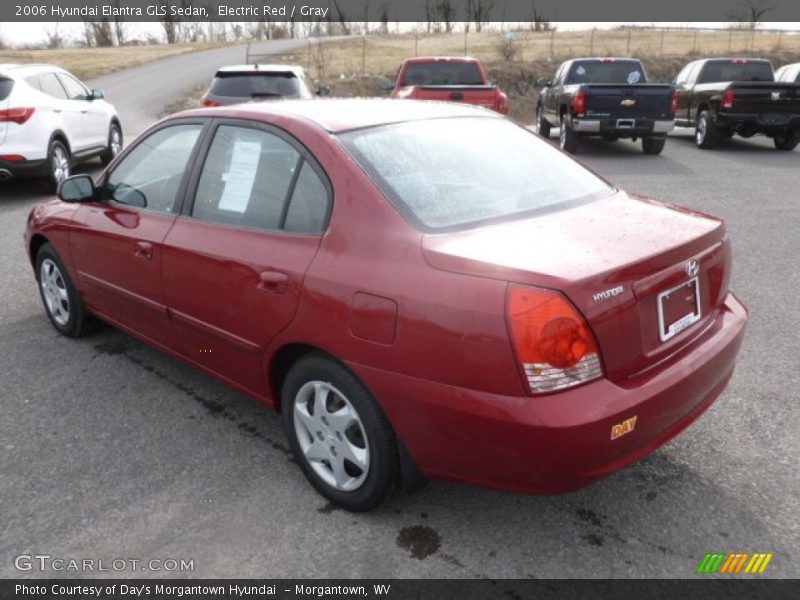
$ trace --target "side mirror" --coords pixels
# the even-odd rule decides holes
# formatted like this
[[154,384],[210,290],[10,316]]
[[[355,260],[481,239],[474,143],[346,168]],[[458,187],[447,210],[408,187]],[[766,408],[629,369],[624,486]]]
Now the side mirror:
[[550,79],[546,78],[541,78],[537,80],[536,85],[539,87],[548,87],[552,85],[552,81]]
[[92,178],[87,174],[78,174],[70,177],[62,181],[59,185],[57,194],[59,199],[65,202],[76,203],[93,201],[96,197],[96,190]]
[[330,86],[326,85],[321,85],[317,87],[316,94],[321,97],[329,96],[331,92],[331,90]]
[[390,79],[383,79],[380,84],[380,90],[384,92],[388,92],[393,90],[395,86],[395,82]]
[[91,91],[91,93],[89,97],[90,100],[101,100],[105,98],[104,92],[102,90],[96,89]]
[[497,84],[495,80],[488,80],[488,85],[491,86],[496,87]]

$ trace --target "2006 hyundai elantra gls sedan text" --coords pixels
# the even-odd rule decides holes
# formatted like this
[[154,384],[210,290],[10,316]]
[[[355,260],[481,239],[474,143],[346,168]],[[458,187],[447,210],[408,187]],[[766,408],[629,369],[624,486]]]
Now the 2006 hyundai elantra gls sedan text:
[[126,150],[95,181],[81,174],[62,183],[59,198],[36,207],[30,214],[25,240],[48,317],[60,333],[77,338],[95,316],[197,367],[282,413],[286,433],[305,475],[323,496],[349,510],[367,510],[379,504],[391,490],[428,476],[530,493],[553,493],[575,489],[646,456],[693,422],[721,393],[732,374],[745,327],[746,310],[729,290],[731,247],[722,222],[704,214],[625,194],[530,132],[493,113],[469,106],[392,100],[331,100],[207,109],[178,114],[153,126]]

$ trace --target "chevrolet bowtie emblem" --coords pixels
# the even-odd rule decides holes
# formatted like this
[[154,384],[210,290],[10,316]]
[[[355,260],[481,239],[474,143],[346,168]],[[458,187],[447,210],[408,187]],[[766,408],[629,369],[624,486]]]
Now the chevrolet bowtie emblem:
[[635,105],[636,104],[636,100],[632,99],[625,99],[621,101],[621,105],[625,107],[631,107]]

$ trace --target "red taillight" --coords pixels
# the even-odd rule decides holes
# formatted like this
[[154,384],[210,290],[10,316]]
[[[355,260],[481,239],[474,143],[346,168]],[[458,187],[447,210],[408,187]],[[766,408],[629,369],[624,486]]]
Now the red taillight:
[[35,107],[24,107],[22,108],[13,108],[5,110],[0,110],[0,122],[13,122],[19,124],[24,124],[35,112]]
[[572,104],[571,106],[572,110],[572,114],[576,116],[582,116],[585,112],[586,98],[586,94],[584,90],[579,90],[573,98]]
[[0,160],[8,162],[22,162],[26,160],[25,156],[14,154],[12,155],[0,155]]
[[207,107],[216,107],[221,106],[221,103],[216,101],[205,98],[202,99],[202,104]]
[[500,93],[498,100],[498,111],[502,114],[508,114],[509,110],[508,98],[507,98],[506,94]]
[[722,108],[728,109],[732,108],[734,103],[735,97],[735,93],[733,88],[729,88],[724,92],[721,103]]
[[602,369],[597,345],[584,319],[572,305],[558,292],[516,285],[510,285],[507,297],[507,318],[515,354],[523,369],[531,393],[544,393],[562,390],[602,377]]
[[675,114],[677,113],[678,107],[678,95],[677,90],[673,90],[671,98],[670,107],[670,113],[674,115]]

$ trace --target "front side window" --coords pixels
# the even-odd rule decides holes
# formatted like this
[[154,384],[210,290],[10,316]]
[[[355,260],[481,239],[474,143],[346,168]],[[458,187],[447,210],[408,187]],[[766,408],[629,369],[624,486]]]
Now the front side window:
[[222,124],[216,131],[201,173],[192,209],[192,216],[205,221],[274,231],[281,230],[300,233],[320,233],[324,227],[328,212],[329,200],[328,190],[317,171],[295,147],[276,134],[259,129]]
[[131,150],[114,169],[108,179],[106,186],[106,194],[109,199],[120,204],[138,207],[165,213],[174,213],[176,197],[188,163],[195,145],[203,128],[203,124],[181,124],[166,127],[151,134]]
[[607,196],[615,191],[608,184],[534,134],[504,119],[488,117],[465,117],[414,121],[347,132],[339,136],[345,146],[383,192],[412,223],[423,231],[439,231],[465,228],[486,222],[528,215],[541,210],[554,210],[569,204]]
[[69,99],[74,100],[86,100],[89,96],[88,90],[80,83],[71,76],[59,73],[57,76],[64,88]]

